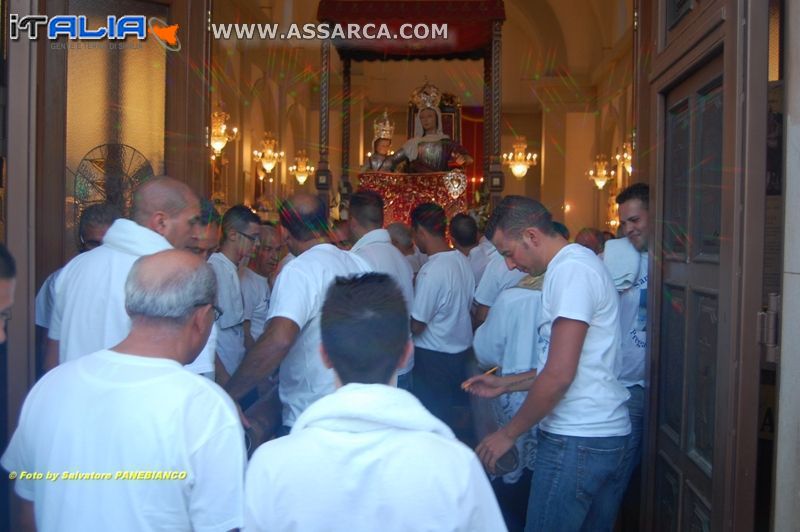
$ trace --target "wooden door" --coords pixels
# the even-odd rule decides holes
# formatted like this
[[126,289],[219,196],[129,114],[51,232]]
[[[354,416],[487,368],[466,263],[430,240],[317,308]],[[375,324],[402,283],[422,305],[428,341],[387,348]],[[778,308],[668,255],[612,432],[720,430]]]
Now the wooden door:
[[648,417],[643,459],[645,498],[642,526],[647,530],[753,530],[759,364],[754,321],[760,306],[761,265],[765,163],[764,142],[766,98],[766,4],[758,2],[663,0],[642,3],[638,43],[639,167],[651,185],[651,257],[649,319],[650,339]]

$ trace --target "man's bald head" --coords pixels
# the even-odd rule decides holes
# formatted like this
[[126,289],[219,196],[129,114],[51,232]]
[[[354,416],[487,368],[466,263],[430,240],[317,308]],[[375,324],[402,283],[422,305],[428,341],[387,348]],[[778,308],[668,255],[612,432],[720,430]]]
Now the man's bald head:
[[132,219],[138,224],[148,228],[162,235],[176,248],[182,249],[189,246],[199,220],[200,212],[199,198],[186,184],[175,179],[166,176],[162,176],[151,179],[140,185],[134,193],[132,208]]
[[299,193],[280,203],[279,212],[281,225],[287,229],[292,238],[299,242],[303,242],[326,237],[328,233],[328,216],[327,207],[319,196],[306,193]]
[[183,250],[167,250],[155,254],[141,257],[134,264],[128,276],[125,287],[126,299],[126,310],[133,320],[159,321],[166,325],[182,326],[201,306],[214,304],[216,297],[216,280],[213,271],[202,257]]

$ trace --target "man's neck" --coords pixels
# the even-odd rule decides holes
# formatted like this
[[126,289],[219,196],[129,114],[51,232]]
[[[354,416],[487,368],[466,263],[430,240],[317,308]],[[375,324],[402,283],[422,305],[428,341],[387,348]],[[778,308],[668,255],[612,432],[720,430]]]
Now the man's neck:
[[320,238],[314,238],[310,240],[303,242],[298,243],[296,251],[297,251],[296,255],[299,255],[315,246],[322,244],[330,244],[330,240],[325,237]]
[[546,259],[548,265],[558,253],[565,247],[570,243],[567,240],[560,236],[555,237],[551,237],[546,241],[545,246]]
[[231,261],[234,265],[238,266],[240,259],[240,255],[236,246],[227,245],[223,245],[220,251],[223,255]]
[[468,257],[470,253],[473,248],[477,247],[477,245],[469,246],[461,246],[457,244],[455,244],[455,248],[459,251],[464,255]]
[[427,256],[432,256],[438,253],[444,252],[451,251],[444,238],[438,237],[434,237],[428,242],[427,251]]
[[187,364],[189,356],[181,336],[174,327],[142,324],[137,324],[131,330],[128,336],[111,350],[120,353],[152,358],[161,358],[173,360],[182,364]]

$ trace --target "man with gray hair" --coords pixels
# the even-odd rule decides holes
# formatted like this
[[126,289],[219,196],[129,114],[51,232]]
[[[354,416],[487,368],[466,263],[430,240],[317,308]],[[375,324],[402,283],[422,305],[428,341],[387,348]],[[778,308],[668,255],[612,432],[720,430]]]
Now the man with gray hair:
[[206,343],[215,318],[216,277],[203,259],[186,251],[167,250],[135,260],[125,283],[125,308],[131,320],[131,331],[120,343],[58,366],[43,377],[31,390],[22,408],[19,425],[0,463],[16,479],[15,492],[26,501],[22,511],[33,509],[37,530],[228,530],[243,526],[243,477],[246,458],[241,425],[233,402],[215,383],[186,371],[182,366],[193,361]]
[[[44,366],[47,371],[56,365],[117,344],[129,333],[131,323],[124,306],[124,284],[133,262],[139,257],[172,248],[184,249],[190,246],[196,235],[200,213],[198,197],[186,184],[168,177],[156,177],[145,182],[134,192],[131,220],[122,218],[115,220],[103,238],[103,245],[77,256],[66,265],[57,279],[55,289],[55,302],[48,334],[49,338]],[[208,362],[193,370],[199,373],[213,372],[213,346],[211,353],[206,352],[199,358]]]

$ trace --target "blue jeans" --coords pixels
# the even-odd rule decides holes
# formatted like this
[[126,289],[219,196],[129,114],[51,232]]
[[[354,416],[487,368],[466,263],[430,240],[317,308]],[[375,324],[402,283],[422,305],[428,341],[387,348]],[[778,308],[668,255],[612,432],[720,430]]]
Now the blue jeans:
[[530,492],[525,532],[579,531],[584,530],[611,530],[613,523],[608,525],[590,520],[590,513],[599,494],[610,488],[609,482],[617,473],[621,465],[628,436],[596,437],[578,437],[553,434],[539,429],[538,434],[538,446]]
[[610,489],[604,490],[599,496],[590,513],[589,522],[601,524],[606,530],[614,527],[618,511],[628,486],[632,474],[641,459],[641,446],[643,431],[644,405],[644,389],[641,385],[629,386],[630,398],[626,404],[628,408],[631,422],[631,433],[628,437],[622,463],[617,473],[611,480]]

